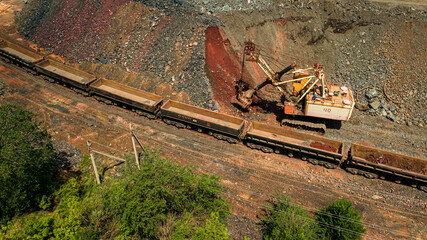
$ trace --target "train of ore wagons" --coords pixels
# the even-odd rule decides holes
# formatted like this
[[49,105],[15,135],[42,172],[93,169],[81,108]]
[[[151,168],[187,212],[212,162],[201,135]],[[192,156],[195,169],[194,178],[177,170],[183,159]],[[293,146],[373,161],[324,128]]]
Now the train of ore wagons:
[[427,192],[427,160],[404,155],[371,147],[353,144],[345,151],[343,143],[332,139],[264,124],[260,122],[251,121],[211,111],[175,101],[170,100],[154,94],[120,84],[106,79],[100,78],[53,60],[27,47],[6,35],[0,35],[0,56],[5,62],[12,63],[51,82],[58,83],[86,96],[92,97],[100,101],[122,107],[152,119],[157,119],[180,128],[186,128],[201,132],[232,143],[240,142],[251,148],[259,149],[265,152],[272,152],[298,158],[311,163],[333,169],[339,167],[353,174],[359,174],[369,178],[379,178],[414,187]]

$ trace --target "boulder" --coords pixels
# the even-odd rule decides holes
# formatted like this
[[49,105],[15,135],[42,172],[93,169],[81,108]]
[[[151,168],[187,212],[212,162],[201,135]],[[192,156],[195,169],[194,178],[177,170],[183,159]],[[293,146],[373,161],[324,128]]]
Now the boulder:
[[394,122],[395,120],[396,122],[396,116],[390,113],[391,114],[389,114],[385,117],[388,117],[386,118]]
[[373,89],[368,89],[366,92],[365,96],[367,97],[365,98],[371,99],[375,98],[379,96],[379,92],[377,90]]
[[380,101],[376,100],[374,101],[370,103],[369,102],[369,106],[373,109],[377,110],[381,105]]
[[361,111],[364,111],[369,110],[369,106],[368,106],[364,104],[359,103],[355,103],[355,108]]

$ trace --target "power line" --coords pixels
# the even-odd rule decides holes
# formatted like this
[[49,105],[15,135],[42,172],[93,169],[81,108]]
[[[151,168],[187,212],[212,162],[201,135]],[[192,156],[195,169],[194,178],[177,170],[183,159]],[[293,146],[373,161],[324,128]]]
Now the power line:
[[[69,116],[61,112],[55,110],[43,105],[37,103],[23,96],[21,97],[24,98],[33,103],[44,108],[46,108],[52,111],[57,112],[60,114],[67,116]],[[419,214],[408,211],[405,212],[408,213],[412,213],[412,215],[420,216]],[[76,117],[79,118],[83,121],[87,121],[86,122],[88,121],[82,117],[74,116],[72,117]],[[117,126],[117,127],[122,129],[125,130],[126,128],[122,126],[118,125]],[[152,140],[158,142],[160,142],[150,137],[146,136],[147,137]],[[117,149],[114,149],[115,150],[124,153],[124,152]],[[393,210],[393,211],[397,212],[402,213],[401,211]],[[164,141],[160,143],[163,145],[165,145]],[[112,149],[111,147],[104,145],[104,146],[109,148]],[[266,165],[268,164],[262,163],[260,164],[262,165]],[[106,121],[100,120],[102,122],[106,123]],[[256,170],[257,172],[257,169],[251,168],[252,170]],[[79,108],[78,111],[82,112],[81,108],[80,110]],[[384,203],[386,205],[390,205],[385,203]],[[85,114],[87,113],[83,111]],[[421,216],[424,217],[426,216]],[[253,161],[252,159],[251,161]],[[288,172],[290,172],[289,170]],[[270,174],[269,172],[268,174]],[[310,191],[312,191],[311,189]],[[394,196],[393,194],[392,196]]]
[[[354,219],[334,214],[320,210],[314,208],[306,207],[302,204],[295,202],[289,202],[288,204],[293,206],[296,207],[300,207],[311,213],[321,215],[327,216],[331,216],[332,218],[340,220],[363,225],[366,227],[379,230],[386,232],[391,232],[398,233],[402,235],[405,235],[406,233],[399,231],[393,230],[389,228],[385,228],[379,225],[374,224],[367,222],[361,222]],[[226,188],[234,188],[235,190],[242,191],[241,189],[236,188],[229,186]],[[270,199],[276,200],[280,200],[272,196],[269,196]],[[254,192],[245,191],[248,193],[254,196]]]
[[[324,225],[326,227],[332,229],[334,229],[349,233],[355,234],[359,234],[361,233],[352,230],[329,224],[316,220],[312,218],[303,216],[298,214],[297,214],[294,216],[311,221],[314,221]],[[251,202],[247,200],[242,198],[238,199],[235,197],[231,195],[227,194],[224,195],[226,195],[230,198],[240,201],[245,202],[250,205],[255,206],[261,209],[267,209],[274,212],[279,212],[278,210],[272,208],[268,206],[261,205],[257,203]],[[361,235],[363,235],[371,239],[380,239],[375,237],[374,237],[365,233]],[[285,211],[280,211],[280,212],[284,212]]]
[[[364,221],[364,225],[370,228],[379,229],[379,230],[393,232],[398,233],[398,231],[396,231],[389,229],[385,229],[377,225],[370,223],[365,223]],[[339,218],[345,220],[346,218],[336,215],[331,215],[335,218]],[[353,222],[355,221],[351,219],[347,219],[347,221],[353,221]],[[190,156],[198,158],[197,156],[193,155]],[[323,214],[321,213],[326,214],[328,213],[320,212],[318,213]],[[274,180],[268,179],[265,180],[272,181]],[[230,188],[232,188],[233,187],[227,186],[225,187]],[[248,175],[255,176],[254,174],[250,174]],[[312,212],[316,211],[312,209],[311,212]],[[256,176],[256,177],[261,178],[263,177]],[[323,193],[317,192],[321,194]],[[329,213],[328,215],[330,215]]]
[[[255,171],[262,172],[265,174],[272,175],[274,173],[266,172],[263,170],[256,169],[251,167],[243,166],[242,167]],[[318,194],[333,196],[334,195],[319,192],[319,191],[312,190],[308,189],[304,189],[315,193]],[[172,149],[176,148],[177,147],[175,144],[173,148],[165,145],[168,143],[162,142],[162,146],[165,147]],[[425,218],[425,215],[420,215],[416,213],[410,212],[414,215]],[[220,161],[224,162],[225,161],[217,157],[209,156],[212,158],[214,158]],[[273,176],[281,178],[285,180],[289,180],[290,179],[286,179],[282,176],[275,175]],[[271,179],[265,179],[269,181],[280,182]],[[294,185],[290,185],[293,187],[299,188],[303,189],[302,188]],[[403,212],[396,210],[391,210],[393,211],[401,213],[403,213]],[[285,184],[281,182],[279,183],[282,184],[290,186],[289,185],[291,184]],[[388,205],[393,207],[392,205],[385,203],[384,204],[384,205]],[[260,162],[260,165],[267,165],[265,164]],[[206,154],[204,154],[199,152],[199,154],[204,155]],[[153,141],[157,141],[158,142],[157,140],[152,139]],[[190,155],[193,157],[195,157],[195,155]],[[257,160],[251,160],[252,162]],[[371,201],[366,198],[365,197],[366,200]],[[409,211],[404,212],[407,213],[411,211]],[[254,176],[253,173],[252,176]],[[293,181],[295,180],[290,180]]]
[[[255,168],[251,168],[249,169],[253,169]],[[259,171],[257,170],[255,169],[255,171]],[[107,147],[108,146],[104,145],[105,146]],[[82,117],[81,119],[83,119]],[[155,141],[157,141],[156,139]],[[115,150],[117,150],[116,148]],[[74,115],[74,117],[75,117],[75,116]],[[153,138],[153,140],[154,140],[154,139]],[[110,147],[109,146],[109,148],[110,148]],[[270,181],[271,181],[271,180],[270,179]]]

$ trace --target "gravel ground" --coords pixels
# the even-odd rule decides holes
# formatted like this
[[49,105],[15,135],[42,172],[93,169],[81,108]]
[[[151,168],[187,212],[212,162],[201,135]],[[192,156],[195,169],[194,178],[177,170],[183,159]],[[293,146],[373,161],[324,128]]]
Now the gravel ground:
[[[204,72],[204,31],[207,26],[217,25],[219,21],[207,11],[202,12],[196,7],[182,1],[106,1],[102,6],[98,6],[98,1],[87,1],[82,6],[75,1],[57,1],[49,3],[35,0],[30,2],[18,16],[16,21],[23,35],[39,44],[48,54],[53,53],[64,56],[71,62],[88,62],[105,64],[109,63],[121,65],[130,71],[143,73],[148,71],[155,74],[161,80],[144,89],[153,92],[160,83],[166,83],[172,85],[174,90],[183,91],[189,95],[192,103],[198,106],[207,107],[208,102],[212,97],[209,81]],[[129,13],[134,15],[133,21],[128,18]]]
[[0,81],[0,97],[3,96],[7,95],[7,94],[11,93],[11,91],[8,85],[1,80]]
[[[235,51],[240,52],[240,47],[248,37],[241,29],[260,29],[272,22],[288,19],[292,27],[285,28],[284,34],[290,35],[291,40],[298,41],[297,48],[307,52],[306,59],[295,57],[293,52],[288,59],[280,59],[287,63],[292,60],[308,64],[308,59],[319,59],[326,67],[329,78],[334,82],[351,86],[354,92],[361,90],[359,98],[359,110],[365,109],[364,114],[377,116],[408,125],[424,126],[427,122],[425,101],[420,100],[427,92],[423,79],[426,74],[427,55],[418,50],[427,46],[424,30],[427,20],[427,12],[409,7],[392,7],[368,1],[323,1],[295,0],[283,1],[263,0],[227,1],[223,0],[207,1],[194,0],[154,1],[106,1],[101,6],[97,1],[89,0],[80,5],[75,1],[56,1],[52,2],[33,0],[19,13],[16,21],[22,34],[46,49],[47,53],[54,53],[65,56],[70,62],[112,63],[120,65],[131,71],[154,74],[159,80],[140,88],[153,92],[162,82],[171,85],[174,91],[183,91],[189,95],[192,104],[207,108],[212,95],[210,82],[204,71],[205,64],[204,31],[209,26],[217,26],[234,31],[226,31]],[[255,42],[266,48],[266,55],[273,55],[275,50],[268,49],[278,41],[267,36]],[[375,108],[371,107],[365,95],[367,87],[376,88],[380,92],[379,96],[373,99]],[[323,58],[318,55],[327,53],[327,57]],[[133,15],[130,21],[128,15]],[[278,62],[271,64],[282,65]]]
[[55,167],[60,169],[63,170],[76,170],[79,164],[81,163],[83,155],[77,148],[73,147],[70,143],[63,141],[54,141],[53,143],[55,151],[54,164]]

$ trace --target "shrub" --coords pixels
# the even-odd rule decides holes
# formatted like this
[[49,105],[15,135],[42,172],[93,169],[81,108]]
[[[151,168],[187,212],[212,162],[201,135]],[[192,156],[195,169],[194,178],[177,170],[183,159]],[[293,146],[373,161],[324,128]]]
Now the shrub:
[[275,194],[262,211],[260,215],[260,221],[259,223],[264,239],[313,239],[317,238],[317,226],[314,220],[308,216],[308,214],[306,210],[292,202],[292,200],[282,194]]
[[319,224],[320,229],[323,236],[327,239],[338,239],[343,240],[358,239],[362,239],[362,234],[366,232],[366,230],[363,225],[361,221],[361,213],[353,209],[353,204],[351,201],[344,199],[340,199],[335,201],[330,205],[316,213],[316,218]]
[[23,213],[31,208],[37,207],[39,202],[44,195],[50,195],[53,174],[52,169],[52,161],[54,154],[51,138],[45,129],[41,127],[41,123],[34,121],[35,114],[23,109],[22,107],[7,104],[0,106],[0,210],[0,222],[4,223],[14,215]]
[[178,220],[172,233],[170,239],[173,240],[191,239],[196,240],[202,240],[206,239],[215,240],[228,240],[229,238],[227,228],[224,222],[220,218],[218,212],[210,212],[210,218],[206,219],[204,226],[197,227],[197,222],[190,213],[185,213],[182,219]]
[[[120,229],[121,235],[125,233],[130,236],[138,236],[138,238],[144,238],[155,239],[159,225],[167,219],[170,214],[178,216],[186,212],[191,212],[195,215],[204,215],[214,211],[218,212],[219,216],[223,219],[228,213],[228,206],[220,193],[225,190],[219,184],[219,177],[210,175],[197,176],[189,167],[182,167],[173,163],[169,160],[165,160],[152,153],[145,155],[140,171],[131,166],[124,171],[121,177],[110,182],[101,189],[100,196],[100,202],[93,211],[103,211],[103,214],[111,217],[103,219],[103,223],[97,225],[111,228],[111,221],[115,221],[116,226],[120,225]],[[98,229],[100,233],[107,229]]]
[[[207,175],[200,176],[192,172],[189,167],[182,167],[167,160],[162,159],[150,152],[146,152],[140,171],[133,166],[125,167],[119,176],[105,180],[102,185],[95,184],[92,172],[83,173],[79,177],[71,179],[52,195],[54,208],[53,212],[40,212],[41,216],[30,215],[24,218],[19,218],[0,228],[0,239],[113,239],[171,239],[174,229],[178,229],[175,239],[196,238],[195,232],[201,238],[208,235],[212,239],[227,239],[227,231],[222,221],[229,214],[228,205],[224,200],[222,194],[224,188],[219,185],[219,177]],[[39,204],[48,208],[47,198]],[[205,222],[206,216],[211,216],[201,228]],[[87,164],[86,156],[82,164]]]
[[211,240],[228,240],[229,238],[226,226],[221,220],[218,212],[213,212],[210,214],[210,218],[206,220],[206,223],[204,227],[202,227],[198,228],[193,239],[198,240],[210,239]]

